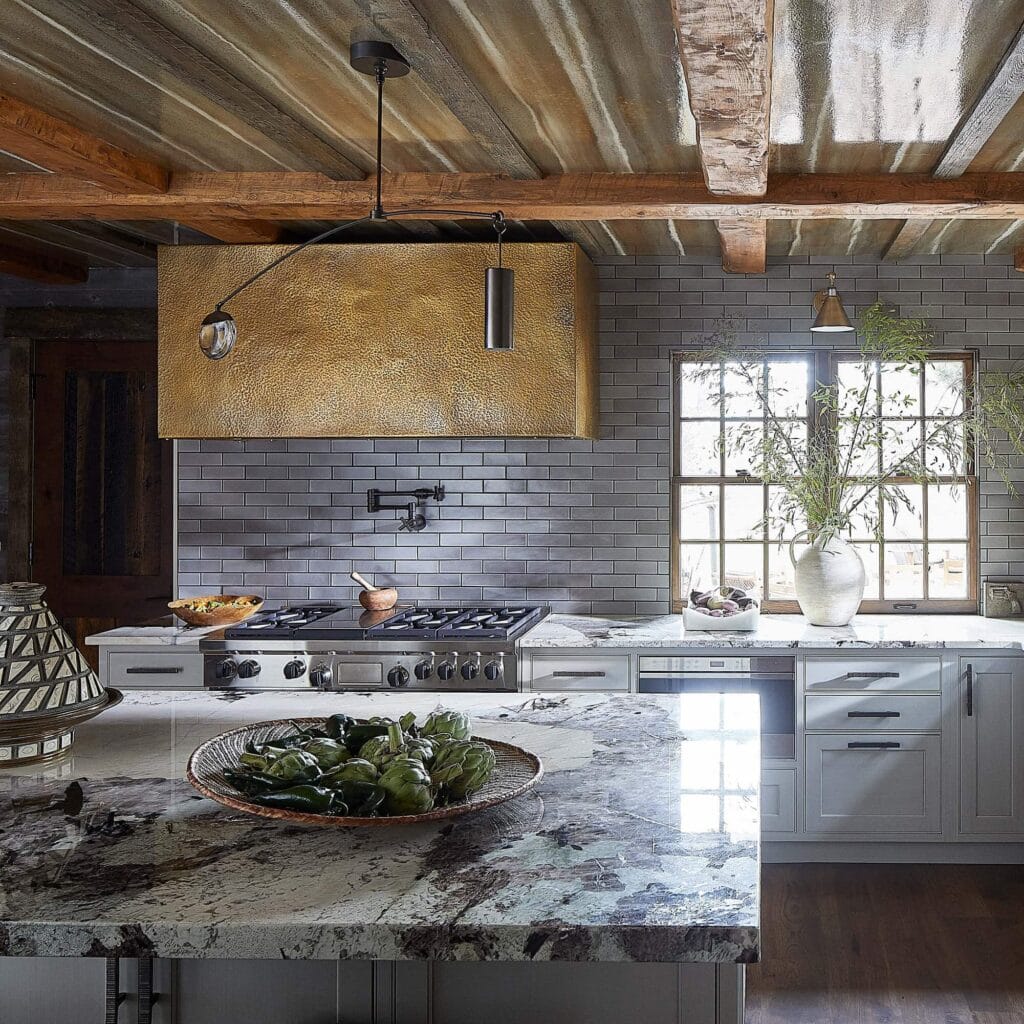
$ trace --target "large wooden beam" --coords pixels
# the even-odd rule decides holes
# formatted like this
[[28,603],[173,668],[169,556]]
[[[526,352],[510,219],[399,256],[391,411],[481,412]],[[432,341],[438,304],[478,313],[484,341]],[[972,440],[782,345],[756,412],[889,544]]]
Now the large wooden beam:
[[765,272],[766,262],[767,221],[754,219],[731,219],[718,221],[717,227],[722,247],[722,263],[724,271],[733,273],[754,274]]
[[73,261],[46,253],[22,248],[8,244],[0,243],[0,274],[8,274],[35,281],[52,284],[76,284],[85,282],[88,278],[88,268],[84,262]]
[[[385,176],[384,188],[391,208],[442,207],[488,212],[501,207],[510,219],[528,220],[703,219],[898,219],[903,218],[1024,219],[1024,173],[969,174],[954,180],[935,179],[928,175],[779,175],[771,179],[765,196],[726,197],[709,194],[700,174],[635,174],[579,173],[524,180],[489,174],[408,173]],[[0,220],[176,220],[187,224],[210,218],[236,220],[350,220],[366,215],[372,204],[372,181],[331,181],[320,175],[295,172],[192,172],[175,174],[166,194],[118,194],[58,175],[18,174],[0,176]]]
[[65,122],[10,96],[0,94],[0,149],[47,170],[94,182],[113,192],[158,193],[167,189],[169,177],[167,170],[151,162],[132,155]]
[[154,5],[141,6],[132,0],[51,0],[47,9],[65,11],[62,20],[72,24],[78,21],[99,29],[112,40],[126,41],[132,48],[139,64],[179,80],[198,90],[224,110],[246,123],[296,156],[300,163],[331,178],[362,178],[365,172],[338,149],[335,143],[322,137],[311,127],[299,121],[256,89],[238,77],[197,46],[148,12]]
[[[444,103],[477,143],[503,172],[518,178],[541,178],[541,170],[457,59],[432,29],[413,0],[354,0],[360,10],[410,61],[415,72]],[[592,255],[610,250],[599,237],[581,225],[559,220],[555,226],[564,236],[579,243]]]
[[[1011,42],[993,73],[953,131],[933,171],[936,178],[955,178],[964,174],[971,162],[1012,108],[1024,94],[1024,25]],[[913,254],[930,223],[909,221],[903,223],[892,241],[883,253],[883,260],[892,261]]]
[[774,0],[673,0],[680,52],[691,109],[696,120],[701,161],[708,188],[712,193],[726,195],[762,195],[767,188],[769,131],[771,99],[772,35]]

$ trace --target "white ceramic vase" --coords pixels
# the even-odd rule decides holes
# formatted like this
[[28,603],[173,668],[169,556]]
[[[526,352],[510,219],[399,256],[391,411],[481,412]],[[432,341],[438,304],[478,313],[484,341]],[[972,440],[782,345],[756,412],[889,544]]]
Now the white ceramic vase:
[[797,559],[795,552],[796,542],[809,535],[805,532],[792,539],[790,546],[790,557],[794,565],[796,594],[801,610],[811,624],[825,626],[845,626],[852,620],[860,605],[865,588],[866,576],[862,561],[855,548],[840,538],[834,537],[825,542],[814,540]]

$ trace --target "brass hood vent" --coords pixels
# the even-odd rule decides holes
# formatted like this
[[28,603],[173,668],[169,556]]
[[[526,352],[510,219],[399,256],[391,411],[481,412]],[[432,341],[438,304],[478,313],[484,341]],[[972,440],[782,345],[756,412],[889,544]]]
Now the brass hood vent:
[[260,285],[236,297],[231,312],[243,330],[228,362],[207,360],[195,343],[196,324],[233,283],[263,266],[289,246],[195,246],[162,248],[159,257],[159,433],[170,438],[320,437],[598,437],[596,270],[578,245],[558,243],[506,244],[505,264],[517,273],[516,349],[498,354],[480,347],[483,310],[478,287],[493,247],[473,244],[320,245],[297,254]]

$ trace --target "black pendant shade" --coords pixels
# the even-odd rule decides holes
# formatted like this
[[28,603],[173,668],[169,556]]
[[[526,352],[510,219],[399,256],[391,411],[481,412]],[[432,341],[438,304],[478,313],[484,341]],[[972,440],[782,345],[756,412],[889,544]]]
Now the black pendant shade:
[[485,272],[485,350],[513,350],[514,314],[514,271],[508,268],[496,267],[488,267]]

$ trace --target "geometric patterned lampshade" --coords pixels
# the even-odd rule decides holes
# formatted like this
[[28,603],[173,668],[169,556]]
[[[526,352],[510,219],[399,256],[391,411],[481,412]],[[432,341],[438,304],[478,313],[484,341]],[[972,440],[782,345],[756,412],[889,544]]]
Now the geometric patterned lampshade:
[[50,760],[65,754],[73,744],[74,727],[120,701],[121,693],[105,690],[56,618],[43,602],[44,586],[25,582],[0,584],[0,767]]

